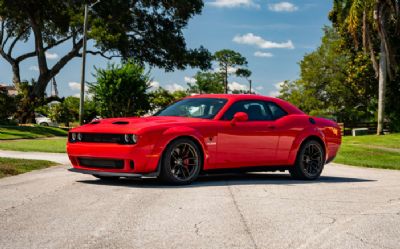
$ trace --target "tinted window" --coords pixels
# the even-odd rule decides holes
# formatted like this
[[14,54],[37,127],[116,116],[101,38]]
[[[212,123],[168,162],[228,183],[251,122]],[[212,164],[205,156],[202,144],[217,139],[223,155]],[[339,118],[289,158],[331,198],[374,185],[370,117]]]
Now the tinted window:
[[262,101],[258,101],[254,100],[255,101],[248,100],[250,101],[239,101],[233,104],[223,116],[223,120],[232,120],[234,115],[238,112],[246,112],[249,117],[249,121],[263,121],[272,120],[273,118],[271,111],[266,105],[266,103]]
[[232,120],[234,115],[238,112],[246,112],[249,117],[249,121],[265,121],[276,120],[288,114],[275,103],[255,100],[247,100],[245,101],[239,101],[233,104],[227,111],[224,115],[222,119],[225,120]]
[[189,117],[198,118],[211,119],[215,117],[215,116],[225,104],[227,101],[226,99],[208,98],[187,98],[189,99],[184,99],[173,104],[169,106],[155,114],[155,116],[172,116]]
[[278,119],[287,115],[286,111],[285,111],[280,107],[276,104],[272,102],[267,102],[267,104],[269,108],[270,109],[273,116],[274,121],[275,120]]

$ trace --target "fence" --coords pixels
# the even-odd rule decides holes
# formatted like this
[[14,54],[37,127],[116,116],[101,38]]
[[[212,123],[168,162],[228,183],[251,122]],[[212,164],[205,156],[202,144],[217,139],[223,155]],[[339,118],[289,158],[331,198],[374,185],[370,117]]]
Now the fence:
[[[368,134],[376,134],[377,132],[377,122],[362,122],[358,123],[349,123],[343,124],[345,123],[339,123],[340,129],[341,127],[342,136],[345,136],[352,135],[352,130],[354,129],[361,128],[365,128],[369,129],[365,132]],[[388,122],[385,122],[384,125],[384,132],[388,132],[390,131]]]

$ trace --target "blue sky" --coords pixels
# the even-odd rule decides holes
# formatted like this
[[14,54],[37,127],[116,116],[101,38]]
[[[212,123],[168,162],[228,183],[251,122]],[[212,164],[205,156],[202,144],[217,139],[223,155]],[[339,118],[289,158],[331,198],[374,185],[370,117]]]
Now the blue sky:
[[[327,17],[328,13],[332,7],[332,1],[311,0],[303,1],[235,0],[205,0],[205,5],[202,14],[191,19],[188,26],[184,31],[188,47],[194,48],[202,45],[212,52],[222,49],[232,49],[239,52],[247,58],[249,63],[249,68],[253,73],[252,78],[254,87],[260,95],[276,95],[279,83],[285,80],[293,80],[299,77],[299,68],[298,63],[306,53],[313,51],[319,45],[322,34],[322,27],[329,24]],[[152,68],[151,73],[155,86],[159,85],[172,91],[178,89],[184,89],[198,69],[191,69],[166,73],[162,69]],[[60,95],[64,96],[75,95],[79,92],[81,58],[75,58],[56,76]],[[94,67],[105,67],[109,61],[101,57],[88,55],[87,63],[87,81],[93,82]],[[37,62],[32,58],[21,64],[22,79],[28,80],[37,76]],[[12,80],[11,67],[0,57],[0,82],[10,84]],[[47,55],[50,67],[70,48],[66,45],[51,50]],[[248,86],[246,80],[232,77],[230,79],[231,87],[237,89],[244,89]],[[14,55],[32,50],[34,44],[30,41],[16,46]]]

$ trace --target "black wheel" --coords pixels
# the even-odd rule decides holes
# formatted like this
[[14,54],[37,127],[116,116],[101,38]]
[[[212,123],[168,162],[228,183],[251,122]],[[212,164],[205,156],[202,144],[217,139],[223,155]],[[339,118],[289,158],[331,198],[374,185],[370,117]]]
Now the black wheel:
[[43,122],[39,124],[41,125],[39,126],[49,126],[49,124],[45,122]]
[[299,150],[294,167],[290,171],[291,176],[297,179],[310,180],[314,180],[318,178],[321,174],[324,167],[325,161],[325,155],[324,150],[321,144],[314,140],[310,140],[303,144]]
[[96,175],[92,175],[95,177],[101,180],[108,181],[118,180],[120,177],[116,176],[106,176]]
[[202,165],[203,161],[201,152],[199,147],[192,140],[185,138],[181,138],[176,140],[169,144],[163,154],[160,175],[161,179],[168,183],[173,184],[181,185],[185,184],[189,184],[195,180],[198,176],[200,172]]

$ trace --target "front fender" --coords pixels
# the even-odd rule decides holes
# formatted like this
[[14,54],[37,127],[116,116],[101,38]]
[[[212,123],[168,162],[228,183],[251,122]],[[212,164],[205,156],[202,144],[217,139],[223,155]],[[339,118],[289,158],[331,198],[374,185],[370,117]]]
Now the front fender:
[[204,164],[204,168],[207,168],[207,163],[209,155],[208,151],[204,138],[199,131],[193,128],[189,127],[184,127],[180,126],[178,127],[172,127],[165,130],[161,135],[159,140],[155,144],[146,167],[146,172],[152,172],[156,171],[162,156],[162,154],[167,146],[174,140],[179,137],[189,137],[197,141],[200,145],[204,156],[203,160]]
[[326,141],[325,136],[321,130],[316,127],[309,127],[305,129],[295,138],[295,139],[292,145],[289,155],[289,165],[294,165],[296,160],[297,154],[300,147],[305,140],[311,137],[318,137],[323,143],[323,144],[325,151],[325,155],[326,157],[329,153],[328,154],[328,149],[326,145]]

